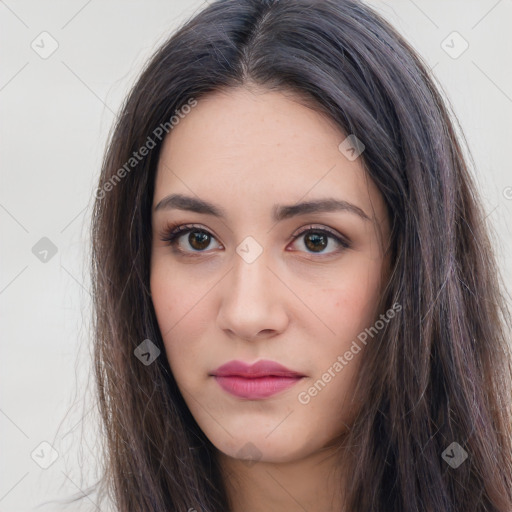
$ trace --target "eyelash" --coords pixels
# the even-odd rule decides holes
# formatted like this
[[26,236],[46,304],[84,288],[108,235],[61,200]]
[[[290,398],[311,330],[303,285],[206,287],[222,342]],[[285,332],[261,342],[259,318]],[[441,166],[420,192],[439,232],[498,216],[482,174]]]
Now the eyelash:
[[[208,251],[186,251],[177,248],[178,240],[181,236],[194,231],[205,233],[214,239],[216,238],[207,230],[197,225],[191,224],[180,225],[176,224],[171,224],[166,226],[159,236],[161,241],[166,242],[176,251],[189,256],[194,257],[199,256]],[[313,252],[308,252],[306,254],[315,255],[321,258],[331,256],[351,248],[351,244],[345,239],[341,237],[337,234],[325,228],[317,228],[311,225],[307,228],[292,236],[292,242],[308,233],[322,234],[335,240],[341,247],[331,252],[323,254],[322,252],[317,253]]]

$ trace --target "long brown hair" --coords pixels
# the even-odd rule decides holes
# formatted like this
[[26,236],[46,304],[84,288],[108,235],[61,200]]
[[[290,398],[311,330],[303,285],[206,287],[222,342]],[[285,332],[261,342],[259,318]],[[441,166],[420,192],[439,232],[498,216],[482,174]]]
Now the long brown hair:
[[[103,496],[110,496],[119,511],[229,511],[226,489],[212,446],[188,410],[171,373],[153,308],[149,286],[149,262],[151,247],[151,208],[156,167],[163,138],[183,114],[183,107],[208,93],[253,83],[268,90],[295,91],[332,119],[344,133],[353,134],[366,145],[362,157],[366,171],[384,196],[391,219],[392,272],[384,295],[385,310],[397,302],[403,307],[399,321],[389,323],[379,340],[367,346],[357,388],[363,405],[344,441],[350,468],[346,510],[365,512],[512,511],[512,365],[508,340],[511,322],[480,201],[445,102],[422,60],[394,29],[368,6],[352,0],[217,0],[183,25],[153,56],[124,103],[109,142],[96,195],[91,229],[95,368],[104,439],[105,473],[99,484]],[[152,365],[143,365],[133,352],[147,338],[163,352]],[[468,456],[456,469],[446,461],[450,447]]]

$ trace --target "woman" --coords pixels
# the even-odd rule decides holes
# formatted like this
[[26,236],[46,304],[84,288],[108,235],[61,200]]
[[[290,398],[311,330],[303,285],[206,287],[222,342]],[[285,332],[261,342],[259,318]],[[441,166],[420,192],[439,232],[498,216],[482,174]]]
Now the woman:
[[512,473],[511,358],[506,336],[510,322],[480,204],[445,105],[419,57],[386,21],[362,3],[344,0],[214,1],[181,28],[154,55],[128,97],[111,138],[97,192],[92,230],[95,315],[95,366],[105,438],[106,471],[100,487],[120,511],[402,511],[512,511]]

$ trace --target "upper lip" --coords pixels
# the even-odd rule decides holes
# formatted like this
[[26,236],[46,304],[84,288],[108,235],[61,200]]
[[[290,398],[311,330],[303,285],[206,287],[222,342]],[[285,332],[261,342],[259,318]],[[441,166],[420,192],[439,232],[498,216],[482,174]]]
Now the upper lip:
[[269,376],[288,377],[303,377],[304,375],[298,372],[291,370],[276,362],[268,360],[261,360],[253,364],[252,365],[241,361],[234,360],[222,365],[214,371],[213,370],[212,375],[221,377],[234,376],[253,378]]

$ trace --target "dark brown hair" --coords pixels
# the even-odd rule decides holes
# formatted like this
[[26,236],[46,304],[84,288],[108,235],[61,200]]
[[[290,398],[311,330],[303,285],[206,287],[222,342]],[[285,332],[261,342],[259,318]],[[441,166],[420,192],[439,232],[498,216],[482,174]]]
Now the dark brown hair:
[[[170,120],[190,100],[200,101],[209,92],[254,84],[264,89],[298,93],[335,122],[345,134],[353,134],[366,145],[362,157],[366,171],[384,197],[391,219],[392,270],[383,301],[385,310],[397,302],[403,306],[399,321],[388,324],[383,337],[366,348],[357,388],[363,404],[344,441],[350,468],[346,510],[361,512],[512,511],[512,481],[511,356],[507,339],[511,323],[482,208],[447,108],[425,64],[389,23],[364,4],[350,0],[216,0],[185,24],[154,54],[123,105],[106,152],[95,203],[92,227],[92,261],[95,367],[104,437],[105,473],[100,483],[103,496],[110,496],[119,511],[188,511],[228,512],[229,506],[213,446],[195,422],[176,385],[165,356],[146,366],[134,356],[134,349],[148,338],[165,354],[149,290],[149,266],[151,247],[151,212],[156,168],[164,135],[172,129]],[[455,470],[441,455],[455,441],[468,453],[468,459]],[[151,149],[136,162],[131,160],[152,139]]]

